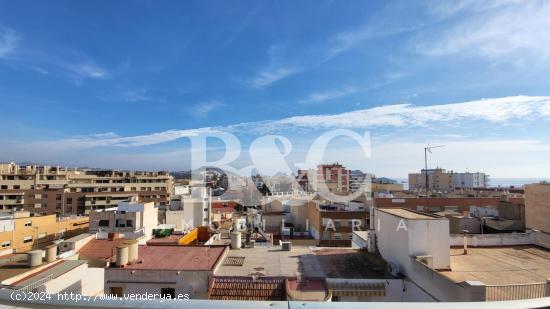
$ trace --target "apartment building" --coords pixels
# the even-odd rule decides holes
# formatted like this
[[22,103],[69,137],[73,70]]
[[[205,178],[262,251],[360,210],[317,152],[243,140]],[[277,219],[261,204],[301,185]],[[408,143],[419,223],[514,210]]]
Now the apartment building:
[[119,203],[118,206],[108,209],[94,211],[90,213],[90,225],[89,229],[90,233],[97,233],[99,238],[104,239],[108,238],[110,234],[118,234],[121,238],[133,240],[138,240],[143,243],[152,238],[152,230],[158,226],[158,210],[153,202],[141,203],[134,200],[132,201]]
[[136,198],[142,202],[154,202],[158,205],[165,205],[169,203],[173,188],[173,178],[168,172],[140,172],[107,170],[109,171],[84,170],[45,166],[20,166],[14,163],[0,164],[0,210],[23,209],[34,213],[63,215],[70,214],[88,214],[93,210],[110,208],[125,200]]
[[88,217],[81,216],[61,217],[56,217],[56,215],[33,215],[32,213],[20,211],[22,212],[6,213],[0,215],[0,254],[7,254],[17,252],[24,252],[38,248],[42,248],[52,243],[52,241],[74,236],[83,233],[87,232],[89,223]]
[[429,190],[442,191],[451,191],[455,189],[462,189],[485,188],[489,186],[489,176],[484,173],[477,172],[475,173],[466,172],[462,173],[452,171],[448,172],[444,169],[440,168],[429,169],[428,170],[422,169],[420,173],[409,173],[408,177],[410,190],[426,190],[426,172],[428,176],[428,186]]
[[368,228],[369,224],[369,213],[364,203],[360,202],[335,203],[314,200],[308,202],[307,209],[308,230],[311,236],[317,240],[317,245],[324,246],[351,246],[351,242],[353,231],[358,230],[364,230]]

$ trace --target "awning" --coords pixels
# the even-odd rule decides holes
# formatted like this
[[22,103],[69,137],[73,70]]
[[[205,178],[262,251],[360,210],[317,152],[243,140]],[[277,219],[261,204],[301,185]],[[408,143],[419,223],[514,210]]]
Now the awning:
[[332,282],[328,281],[327,284],[329,289],[332,293],[333,296],[385,296],[385,283],[352,282]]

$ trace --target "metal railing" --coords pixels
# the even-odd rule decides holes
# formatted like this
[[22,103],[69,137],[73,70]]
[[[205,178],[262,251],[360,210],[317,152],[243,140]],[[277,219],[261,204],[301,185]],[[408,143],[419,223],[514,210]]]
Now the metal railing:
[[517,300],[524,299],[541,298],[550,296],[550,284],[544,283],[515,284],[503,285],[486,285],[486,301],[496,301]]

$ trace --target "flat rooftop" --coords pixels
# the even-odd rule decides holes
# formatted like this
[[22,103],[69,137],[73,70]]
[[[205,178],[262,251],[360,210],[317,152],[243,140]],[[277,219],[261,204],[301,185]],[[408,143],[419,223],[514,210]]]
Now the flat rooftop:
[[[138,263],[129,264],[120,269],[165,270],[211,270],[222,255],[226,247],[222,246],[191,246],[170,245],[166,246],[139,246],[138,251]],[[118,268],[109,268],[113,270]]]
[[464,256],[462,248],[451,249],[451,271],[439,271],[440,274],[455,282],[461,282],[469,280],[476,281],[480,281],[486,284],[513,284],[546,282],[547,278],[550,278],[550,250],[531,245],[524,246],[468,248],[468,254]]
[[13,286],[23,287],[32,284],[50,276],[53,278],[56,278],[67,273],[72,270],[88,262],[79,260],[78,260],[62,260],[53,263],[49,266],[38,272],[29,275],[21,279],[16,282],[12,283]]
[[[256,275],[260,276],[277,277],[295,277],[299,275],[306,277],[323,277],[323,273],[312,250],[306,246],[292,246],[292,251],[282,251],[279,246],[270,246],[258,245],[254,248],[247,248],[239,250],[229,250],[224,260],[215,272],[215,276],[252,276]],[[234,265],[228,265],[230,260],[238,260],[242,261],[242,265],[238,266]]]
[[114,239],[110,240],[104,239],[105,240],[97,239],[92,239],[84,246],[78,251],[80,259],[93,259],[106,260],[116,255],[116,247],[123,244],[127,239]]
[[423,214],[413,211],[407,209],[399,208],[383,208],[385,209],[378,208],[379,211],[394,215],[395,216],[405,219],[414,220],[437,220],[446,219]]

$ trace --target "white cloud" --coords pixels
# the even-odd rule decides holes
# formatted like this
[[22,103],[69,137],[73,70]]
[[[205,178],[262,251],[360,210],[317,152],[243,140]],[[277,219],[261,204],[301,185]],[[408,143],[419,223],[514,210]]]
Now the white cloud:
[[451,26],[442,26],[433,32],[427,32],[418,37],[414,37],[416,48],[420,53],[436,56],[462,53],[472,55],[478,55],[492,59],[498,59],[509,56],[520,57],[514,61],[547,60],[550,52],[550,17],[550,3],[546,1],[463,1],[455,2],[451,5],[435,5],[431,11],[442,18],[453,17],[449,22]]
[[17,45],[21,39],[21,37],[18,33],[13,30],[9,28],[0,28],[0,58],[5,58],[9,56],[16,49]]
[[301,129],[310,130],[343,128],[354,129],[372,129],[382,127],[407,127],[424,126],[432,123],[443,122],[460,123],[460,121],[474,120],[501,123],[514,119],[520,119],[526,121],[537,119],[550,119],[550,97],[515,96],[501,98],[485,99],[461,103],[424,106],[418,106],[410,104],[400,104],[383,106],[331,115],[311,115],[291,117],[278,120],[263,121],[243,123],[222,127],[208,127],[184,130],[172,130],[139,136],[98,138],[98,136],[88,137],[78,137],[45,143],[57,147],[88,147],[109,146],[132,147],[151,145],[163,143],[190,136],[222,131],[237,133],[247,133],[258,134],[280,132],[287,130]]

